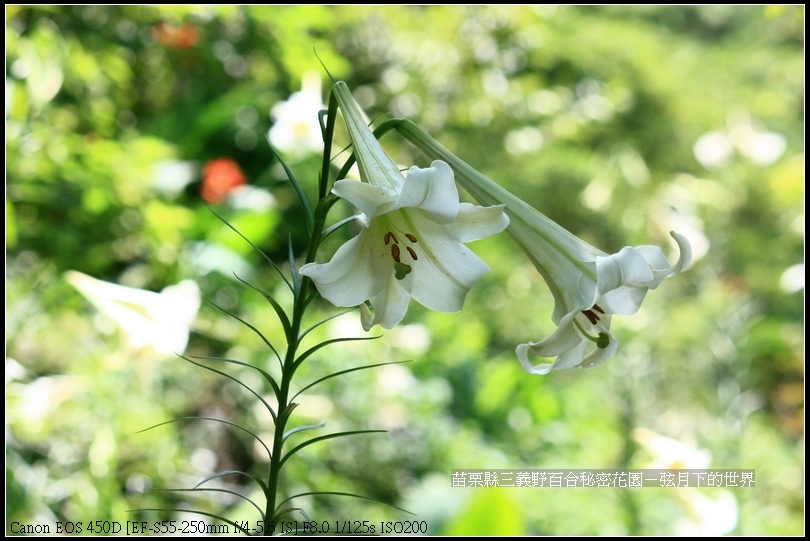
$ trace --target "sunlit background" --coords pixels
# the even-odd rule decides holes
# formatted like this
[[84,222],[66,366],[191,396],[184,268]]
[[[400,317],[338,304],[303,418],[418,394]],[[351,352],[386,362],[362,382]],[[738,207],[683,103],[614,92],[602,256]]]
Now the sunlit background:
[[[53,524],[57,521],[192,519],[189,513],[128,511],[163,506],[216,511],[235,520],[257,520],[255,509],[222,493],[190,494],[155,490],[190,487],[219,470],[246,469],[264,475],[268,456],[249,436],[222,424],[182,421],[141,433],[137,431],[177,417],[199,415],[239,422],[262,436],[272,434],[272,421],[253,396],[235,383],[180,360],[156,336],[166,329],[153,318],[174,321],[173,337],[192,355],[221,356],[269,367],[273,354],[256,334],[208,302],[242,317],[280,345],[283,332],[266,300],[233,278],[235,274],[289,301],[282,283],[260,256],[208,209],[213,209],[283,266],[289,240],[302,258],[307,229],[294,192],[268,146],[271,139],[314,199],[321,149],[316,115],[331,86],[318,58],[334,77],[345,80],[370,117],[407,116],[466,161],[590,243],[612,253],[627,245],[656,244],[675,257],[670,229],[686,235],[694,249],[693,267],[650,293],[638,315],[612,319],[620,349],[615,358],[598,368],[529,376],[513,355],[517,343],[541,339],[553,331],[551,294],[539,274],[505,235],[470,245],[493,268],[471,292],[461,315],[432,313],[413,303],[404,323],[378,340],[324,348],[296,377],[301,386],[332,370],[376,362],[412,361],[331,380],[300,396],[296,424],[326,423],[325,431],[385,428],[389,432],[314,444],[291,460],[282,480],[283,495],[316,490],[357,493],[414,512],[432,534],[717,535],[801,535],[804,530],[804,7],[206,7],[6,7],[6,523]],[[641,468],[754,468],[756,489],[452,489],[451,468]],[[412,516],[385,506],[347,497],[296,499],[314,521],[405,520]],[[141,290],[123,302],[142,311],[109,309],[91,277]],[[364,334],[354,312],[318,328],[311,341]],[[399,164],[427,166],[421,152],[391,133],[383,142]],[[229,475],[212,485],[259,498],[248,479]],[[193,312],[195,290],[185,279],[198,283],[203,302],[190,326],[172,310]],[[352,233],[348,230],[325,243],[321,261]],[[231,369],[234,376],[261,390],[256,373]],[[323,302],[308,324],[337,312]],[[348,205],[337,205],[334,219],[352,214]]]

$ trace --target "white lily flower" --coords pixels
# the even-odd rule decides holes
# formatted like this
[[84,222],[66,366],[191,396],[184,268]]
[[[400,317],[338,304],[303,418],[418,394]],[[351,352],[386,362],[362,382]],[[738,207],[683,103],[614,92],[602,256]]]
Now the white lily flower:
[[268,133],[268,137],[272,145],[281,152],[289,154],[296,158],[302,158],[311,153],[321,152],[323,148],[323,142],[320,124],[318,118],[319,111],[324,108],[321,92],[321,78],[316,72],[307,72],[302,81],[302,90],[294,93],[285,101],[275,104],[270,112],[274,122]]
[[[501,205],[482,207],[460,202],[452,169],[444,162],[436,160],[426,169],[412,167],[404,177],[366,125],[346,85],[340,82],[335,85],[335,93],[347,124],[363,182],[345,179],[336,181],[331,192],[356,206],[362,213],[356,218],[363,228],[359,234],[339,248],[329,263],[324,264],[308,263],[301,268],[301,273],[311,278],[323,297],[337,306],[361,306],[361,321],[366,331],[376,324],[391,329],[403,319],[411,297],[427,308],[444,312],[460,311],[466,295],[476,281],[490,268],[462,243],[480,239],[504,230],[509,223]],[[374,316],[365,304],[367,299],[375,311]]]
[[80,272],[71,270],[66,272],[66,280],[102,312],[116,322],[126,334],[132,346],[138,349],[150,349],[160,355],[181,354],[185,351],[189,338],[190,328],[200,307],[201,297],[199,288],[194,280],[184,280],[177,284],[165,288],[159,293],[120,285],[96,279]]
[[[672,266],[658,246],[625,247],[612,256],[591,246],[468,165],[420,130],[411,122],[403,121],[397,129],[430,157],[446,159],[456,173],[456,180],[481,204],[505,204],[510,221],[508,231],[523,249],[548,284],[555,299],[555,308],[552,318],[558,329],[545,340],[518,345],[515,351],[525,371],[535,374],[546,374],[555,369],[595,366],[607,360],[615,354],[618,344],[610,332],[611,315],[632,315],[638,311],[648,290],[657,288],[665,279],[677,275],[691,263],[691,245],[683,235],[671,232],[680,249],[680,259]],[[541,357],[556,357],[555,362],[533,365],[528,356],[529,352]]]
[[[611,315],[633,315],[638,311],[647,292],[658,287],[663,280],[681,272],[691,262],[691,247],[687,239],[675,232],[670,232],[680,248],[680,259],[672,266],[658,246],[623,247],[618,253],[610,255],[591,246],[533,209],[519,218],[513,216],[510,231],[548,283],[555,298],[555,308],[552,318],[559,328],[545,340],[518,345],[516,352],[526,372],[544,375],[553,370],[579,366],[585,368],[595,366],[611,358],[616,352],[618,343],[610,333]],[[540,357],[557,357],[554,363],[532,364],[528,356],[529,351]]]

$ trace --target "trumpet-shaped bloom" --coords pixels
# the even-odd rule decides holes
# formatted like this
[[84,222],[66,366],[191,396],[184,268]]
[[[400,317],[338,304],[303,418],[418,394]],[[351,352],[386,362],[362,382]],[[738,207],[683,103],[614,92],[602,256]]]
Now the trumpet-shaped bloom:
[[200,307],[201,297],[199,288],[194,280],[184,280],[175,285],[166,287],[159,293],[124,286],[99,280],[77,271],[67,271],[66,280],[79,291],[103,313],[115,321],[125,333],[133,346],[138,349],[149,349],[160,355],[175,353],[182,354],[187,346],[191,326]]
[[[555,299],[555,307],[552,318],[558,329],[545,340],[518,345],[516,353],[524,369],[533,374],[546,374],[552,370],[575,367],[592,367],[605,361],[615,354],[618,344],[610,332],[611,316],[616,315],[632,315],[638,311],[647,292],[658,287],[664,280],[680,273],[691,263],[691,247],[687,239],[675,232],[671,233],[680,248],[680,259],[672,266],[659,247],[652,246],[627,247],[611,255],[591,246],[566,230],[526,203],[472,168],[408,121],[403,121],[397,129],[430,157],[445,159],[456,172],[456,179],[481,204],[505,204],[510,220],[509,231],[547,282]],[[552,363],[533,364],[529,358],[530,352],[539,357],[556,358]]]
[[[548,227],[547,218],[535,211],[511,222],[518,222],[510,232],[528,255],[549,285],[555,298],[555,308],[552,318],[559,328],[545,340],[518,345],[516,354],[526,371],[537,374],[546,374],[552,370],[580,366],[584,368],[595,366],[607,360],[615,354],[618,344],[610,333],[611,315],[632,315],[638,311],[647,292],[658,287],[662,281],[681,272],[691,261],[691,247],[686,238],[674,232],[670,232],[680,248],[680,259],[672,266],[658,246],[623,247],[617,254],[609,255],[587,244],[558,226]],[[533,365],[529,358],[528,352],[540,357],[556,357],[555,362]]]
[[[345,84],[337,83],[335,92],[349,129],[363,182],[338,180],[331,192],[356,206],[362,213],[356,218],[363,228],[359,234],[339,248],[329,263],[324,264],[308,263],[301,268],[301,273],[311,278],[323,297],[338,306],[361,306],[361,320],[366,331],[376,324],[389,328],[396,326],[404,317],[411,297],[424,306],[437,311],[454,312],[461,310],[467,293],[478,279],[490,268],[462,243],[483,238],[503,230],[509,224],[502,205],[482,207],[460,202],[452,169],[442,161],[435,161],[426,169],[412,167],[405,178],[386,154],[364,122]],[[365,304],[367,299],[375,311],[373,315]]]

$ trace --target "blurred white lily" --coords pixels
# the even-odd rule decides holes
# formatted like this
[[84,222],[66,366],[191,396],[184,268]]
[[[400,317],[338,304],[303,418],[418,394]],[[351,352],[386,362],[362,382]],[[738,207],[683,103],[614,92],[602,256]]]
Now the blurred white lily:
[[646,463],[644,467],[652,469],[670,470],[683,469],[694,469],[698,470],[709,469],[711,462],[711,453],[707,450],[698,448],[695,444],[667,437],[644,427],[638,427],[633,430],[633,439],[639,443],[651,457],[650,461]]
[[[681,235],[671,232],[680,249],[680,258],[674,265],[670,264],[659,247],[651,246],[625,247],[617,253],[610,255],[591,246],[468,165],[408,121],[403,121],[397,128],[403,135],[431,157],[445,159],[456,173],[456,180],[480,203],[492,205],[505,204],[510,220],[509,231],[547,282],[555,299],[555,307],[552,318],[558,329],[545,340],[518,345],[515,351],[525,371],[535,374],[546,374],[555,369],[596,366],[615,355],[618,344],[610,333],[611,315],[632,315],[638,311],[648,290],[657,288],[664,279],[677,275],[691,262],[691,247],[687,239]],[[541,357],[556,357],[555,362],[533,365],[529,359],[529,352]]]
[[268,137],[272,145],[281,152],[290,154],[297,158],[301,158],[311,153],[320,153],[323,149],[323,141],[320,124],[318,118],[319,111],[324,108],[321,92],[321,78],[316,72],[308,72],[303,78],[301,91],[295,92],[285,101],[275,104],[271,110],[271,116],[275,122],[268,132]]
[[118,324],[136,349],[151,349],[158,354],[165,355],[173,353],[181,354],[185,351],[189,338],[190,328],[201,305],[201,297],[199,288],[194,280],[184,280],[177,284],[165,288],[159,293],[124,286],[99,280],[77,271],[66,271],[66,280],[102,312]]
[[[363,182],[345,179],[336,181],[331,192],[355,205],[362,213],[356,218],[363,227],[360,234],[340,247],[328,264],[308,263],[301,268],[301,274],[311,277],[322,296],[337,306],[361,306],[361,321],[366,331],[376,324],[391,329],[403,319],[411,297],[428,308],[444,312],[460,311],[467,293],[478,279],[489,270],[488,266],[462,243],[483,238],[501,231],[509,224],[502,205],[482,207],[460,202],[451,167],[441,161],[435,161],[426,169],[412,167],[405,178],[385,152],[364,121],[345,83],[338,82],[333,89],[346,121]],[[367,299],[375,310],[373,317],[365,303]]]
[[[719,536],[731,532],[737,525],[739,514],[739,505],[733,494],[727,489],[713,488],[711,498],[692,485],[672,488],[672,493],[686,513],[676,524],[676,536]],[[633,438],[650,454],[650,460],[643,467],[661,470],[707,470],[711,463],[711,452],[699,448],[693,443],[689,443],[667,437],[645,428],[634,429]]]

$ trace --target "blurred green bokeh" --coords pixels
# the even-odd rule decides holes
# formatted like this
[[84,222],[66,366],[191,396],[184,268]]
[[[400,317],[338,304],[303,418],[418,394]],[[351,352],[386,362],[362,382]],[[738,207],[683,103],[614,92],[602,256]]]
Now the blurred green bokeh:
[[[284,495],[315,490],[359,493],[415,512],[432,534],[669,535],[677,534],[804,535],[804,6],[606,7],[410,7],[6,6],[6,523],[52,524],[58,521],[192,519],[191,514],[127,512],[139,508],[180,507],[222,512],[235,520],[257,520],[255,510],[222,494],[191,495],[151,489],[189,488],[217,470],[265,471],[267,458],[245,434],[208,423],[174,423],[140,434],[141,429],[183,415],[221,417],[270,435],[272,423],[243,388],[175,357],[162,358],[128,347],[125,336],[65,282],[63,272],[73,269],[115,283],[156,291],[189,277],[197,281],[205,297],[244,318],[280,345],[284,336],[266,300],[234,279],[233,272],[289,302],[277,277],[250,246],[208,211],[211,206],[279,263],[287,261],[287,239],[301,257],[307,233],[298,202],[267,142],[273,106],[289,98],[310,71],[345,80],[372,119],[385,114],[410,118],[462,158],[588,242],[612,253],[626,245],[657,244],[675,252],[667,231],[676,230],[690,238],[696,255],[691,269],[649,294],[639,315],[612,320],[620,353],[598,369],[528,376],[513,356],[516,345],[551,333],[552,296],[533,267],[504,235],[470,245],[493,269],[472,291],[461,314],[434,314],[413,303],[404,324],[379,340],[334,346],[308,361],[297,378],[301,386],[332,370],[376,362],[412,360],[406,364],[339,377],[302,395],[296,415],[301,424],[327,423],[327,431],[385,428],[388,432],[314,445],[290,461],[283,482]],[[648,447],[650,431],[709,454],[711,468],[755,468],[757,488],[682,492],[665,489],[451,489],[451,468],[646,468],[659,458]],[[254,333],[204,301],[186,351],[272,366],[272,354]],[[413,517],[384,506],[346,498],[302,498],[296,501],[315,521],[409,520]],[[236,164],[253,191],[214,202],[201,194],[207,164],[222,157]],[[320,157],[302,152],[284,156],[314,199]],[[311,341],[363,333],[355,313],[318,328]],[[394,134],[383,141],[399,164],[426,166],[426,158]],[[254,496],[246,480],[230,476],[217,486]],[[322,260],[352,233],[347,230],[324,243]],[[238,379],[260,388],[254,372],[233,370]],[[347,217],[353,210],[340,204],[333,211]],[[336,313],[323,302],[320,318]]]

